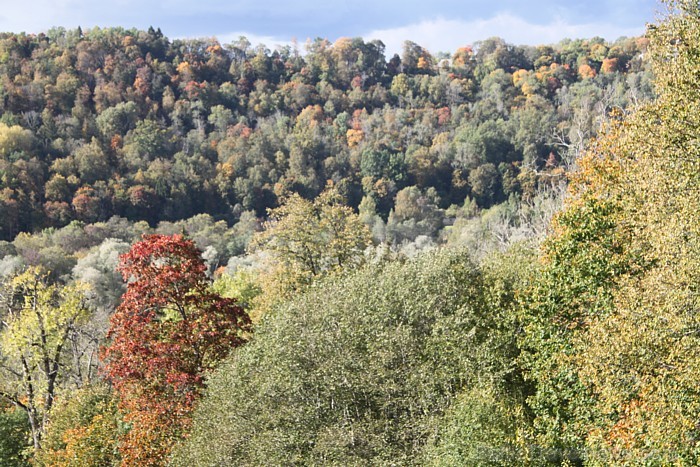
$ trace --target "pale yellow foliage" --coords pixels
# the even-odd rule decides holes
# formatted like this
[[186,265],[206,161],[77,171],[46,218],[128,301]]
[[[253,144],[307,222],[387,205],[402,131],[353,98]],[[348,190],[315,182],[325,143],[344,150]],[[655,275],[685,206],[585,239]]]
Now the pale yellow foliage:
[[364,251],[371,243],[371,235],[368,229],[350,207],[344,205],[343,200],[334,186],[330,183],[324,191],[313,201],[306,200],[297,194],[290,195],[281,207],[269,210],[269,219],[265,225],[265,229],[254,236],[251,249],[265,251],[269,256],[269,265],[259,276],[262,292],[257,301],[257,307],[267,309],[272,303],[285,298],[309,284],[317,278],[334,273],[346,268],[355,268],[364,261]]
[[33,135],[31,131],[25,129],[18,125],[9,126],[3,123],[0,123],[0,157],[7,156],[16,151],[27,150],[31,147],[33,140]]

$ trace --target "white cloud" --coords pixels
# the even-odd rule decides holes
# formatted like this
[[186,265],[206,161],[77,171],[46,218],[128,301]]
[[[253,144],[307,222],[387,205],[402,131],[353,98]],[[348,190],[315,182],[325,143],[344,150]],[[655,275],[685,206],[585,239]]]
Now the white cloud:
[[604,23],[571,24],[559,19],[547,25],[532,24],[509,13],[501,13],[492,18],[469,21],[439,18],[397,28],[374,30],[362,36],[367,40],[380,39],[386,46],[386,56],[390,57],[395,53],[401,53],[402,45],[405,40],[410,40],[434,52],[442,51],[451,52],[462,46],[495,36],[505,39],[508,43],[536,45],[557,43],[564,38],[589,38],[599,36],[611,41],[621,36],[632,36],[641,35],[644,31],[644,27],[630,28],[621,28],[612,24]]
[[237,41],[243,35],[251,44],[254,47],[260,44],[265,45],[268,49],[273,50],[279,47],[289,46],[293,46],[292,40],[281,39],[281,38],[272,36],[260,35],[243,32],[230,32],[232,33],[216,34],[215,36],[221,44],[226,44]]
[[[544,25],[534,24],[509,13],[501,13],[489,19],[465,20],[438,18],[396,28],[374,30],[361,36],[366,40],[380,39],[385,45],[387,60],[395,53],[401,54],[404,40],[410,40],[426,48],[432,52],[453,52],[459,47],[472,44],[477,41],[496,36],[503,38],[509,43],[519,45],[533,45],[554,44],[565,38],[591,38],[597,35],[611,41],[623,36],[637,36],[644,33],[644,27],[626,28],[607,23],[594,23],[572,24],[560,19]],[[278,46],[293,45],[290,39],[244,32],[233,32],[215,35],[221,43],[229,43],[236,40],[241,36],[245,36],[253,46],[263,44],[273,50]],[[304,42],[302,39],[297,45],[304,54]]]
[[[33,0],[28,3],[5,0],[0,0],[0,31],[29,32],[45,31],[52,26],[63,26],[67,28],[120,25],[126,27],[162,26],[166,35],[211,36],[214,31],[199,34],[203,26],[181,27],[177,33],[167,29],[166,24],[173,28],[180,23],[187,24],[186,12],[223,15],[232,11],[246,11],[260,5],[270,8],[281,3],[281,0],[269,2],[262,0],[239,0],[235,2],[212,0],[200,0],[196,3],[189,0],[114,0],[98,3],[93,0]],[[498,35],[513,44],[540,44],[555,43],[566,37],[572,38],[600,36],[613,40],[622,35],[633,36],[643,33],[643,26],[632,28],[622,28],[611,23],[600,22],[576,24],[560,19],[544,25],[531,23],[511,13],[501,13],[490,18],[477,20],[434,18],[395,28],[377,29],[362,35],[366,40],[379,39],[385,43],[387,57],[400,52],[404,41],[411,40],[434,52],[443,51],[452,52],[461,46]],[[222,43],[229,43],[244,34],[253,45],[262,43],[272,50],[279,45],[291,45],[291,37],[285,37],[282,31],[276,36],[263,35],[242,31],[240,26],[232,26],[236,31],[216,35]],[[293,16],[290,23],[299,15],[306,13],[306,3],[302,2],[292,9]],[[300,37],[299,46],[303,53],[305,37]],[[337,37],[328,37],[332,42]]]

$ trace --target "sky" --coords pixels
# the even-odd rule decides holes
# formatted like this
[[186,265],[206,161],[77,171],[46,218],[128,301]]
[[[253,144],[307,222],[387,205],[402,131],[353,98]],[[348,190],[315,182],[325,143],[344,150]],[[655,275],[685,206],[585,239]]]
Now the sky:
[[295,40],[302,45],[309,38],[324,37],[332,42],[341,37],[361,37],[366,40],[379,39],[385,43],[387,56],[400,51],[404,40],[411,40],[434,52],[452,52],[459,47],[497,35],[512,44],[553,44],[564,38],[587,38],[599,36],[612,41],[621,36],[635,36],[644,33],[645,24],[656,20],[663,9],[655,0],[407,0],[179,0],[29,0],[0,0],[0,31],[36,33],[46,31],[54,26],[91,28],[113,26],[144,29],[158,26],[169,39],[216,36],[222,43],[229,43],[244,34],[253,44],[263,43],[272,49]]

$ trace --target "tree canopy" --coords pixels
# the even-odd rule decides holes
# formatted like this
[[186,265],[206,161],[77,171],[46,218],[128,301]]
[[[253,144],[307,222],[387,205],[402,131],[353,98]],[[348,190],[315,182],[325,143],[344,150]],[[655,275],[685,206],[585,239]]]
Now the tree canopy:
[[189,414],[201,395],[206,371],[210,370],[234,348],[243,343],[250,324],[247,314],[231,299],[221,297],[210,290],[210,282],[205,274],[206,267],[199,251],[192,241],[179,236],[150,235],[131,247],[130,251],[120,257],[119,269],[128,285],[121,302],[111,319],[111,326],[107,334],[108,343],[104,350],[105,373],[119,395],[120,405],[131,427],[119,444],[123,462],[144,465],[162,465],[173,442],[182,437],[189,423]]
[[700,464],[698,322],[699,245],[700,7],[692,0],[668,0],[668,13],[641,38],[570,40],[546,46],[514,46],[496,37],[435,56],[411,40],[388,61],[381,42],[346,38],[309,40],[303,55],[295,45],[271,50],[242,39],[225,45],[213,39],[167,40],[159,30],[98,29],[69,31],[58,28],[39,35],[0,33],[0,465],[525,465],[529,466],[692,465]]
[[696,415],[698,408],[696,351],[690,350],[697,345],[696,288],[697,279],[698,187],[697,113],[700,102],[697,85],[700,15],[696,2],[670,2],[672,9],[668,19],[649,30],[658,99],[615,121],[582,160],[572,183],[570,200],[555,223],[554,233],[547,243],[543,273],[528,302],[529,317],[525,335],[529,373],[537,388],[531,402],[536,414],[534,429],[540,441],[590,465],[630,465],[643,461],[651,465],[698,463]]
[[283,304],[264,317],[251,342],[232,355],[211,378],[205,399],[195,413],[192,434],[176,452],[174,465],[267,464],[338,464],[415,463],[433,434],[434,427],[459,391],[478,390],[515,391],[511,382],[519,378],[513,370],[515,336],[512,324],[513,281],[492,277],[472,263],[464,252],[447,251],[425,255],[412,261],[367,267],[347,277],[322,281],[297,298]]

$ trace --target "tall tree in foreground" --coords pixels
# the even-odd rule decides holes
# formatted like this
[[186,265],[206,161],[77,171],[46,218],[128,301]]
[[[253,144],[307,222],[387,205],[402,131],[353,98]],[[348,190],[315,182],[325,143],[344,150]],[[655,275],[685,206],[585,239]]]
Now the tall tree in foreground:
[[106,363],[105,373],[114,385],[120,399],[120,406],[131,429],[125,436],[120,447],[125,465],[164,465],[171,446],[182,437],[190,423],[190,414],[204,387],[205,372],[211,369],[234,348],[243,343],[250,324],[248,315],[232,300],[211,292],[206,266],[194,242],[180,236],[146,235],[120,258],[119,270],[129,285],[111,321],[111,327],[107,336],[110,341],[104,352]]
[[40,450],[42,436],[59,387],[67,380],[71,370],[81,363],[81,357],[78,353],[71,359],[66,356],[72,350],[71,341],[77,335],[77,326],[89,316],[85,303],[84,286],[79,284],[64,287],[48,283],[47,274],[36,268],[32,268],[8,281],[0,287],[0,397],[25,411],[27,415],[35,451]]
[[[251,342],[224,362],[212,376],[207,394],[196,410],[191,435],[175,450],[172,461],[177,466],[252,465],[430,465],[420,458],[427,444],[439,444],[428,457],[451,449],[450,441],[463,441],[450,434],[443,417],[458,393],[494,395],[477,406],[480,412],[472,417],[460,416],[474,408],[466,403],[451,419],[470,420],[482,414],[490,419],[507,411],[515,412],[522,399],[519,394],[519,375],[512,362],[515,356],[515,329],[512,311],[512,278],[500,279],[476,268],[464,251],[447,250],[428,253],[413,260],[368,266],[352,274],[329,278],[312,284],[305,293],[279,305],[264,316]],[[513,417],[501,416],[498,425],[484,436],[475,429],[463,443],[470,452],[451,465],[488,465],[469,445],[492,442],[493,448],[507,453],[505,466],[518,464],[520,451],[512,426],[526,418],[517,412]],[[513,258],[507,265],[515,267]]]
[[535,425],[538,443],[568,454],[569,459],[592,465],[697,465],[700,461],[700,357],[697,351],[700,345],[700,295],[700,171],[700,85],[700,7],[695,0],[668,1],[672,12],[666,20],[649,30],[658,99],[615,123],[581,162],[566,209],[555,224],[555,232],[546,247],[546,263],[536,292],[529,297],[530,316],[525,332],[526,362],[537,393],[530,401],[536,414]]

